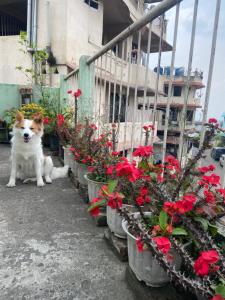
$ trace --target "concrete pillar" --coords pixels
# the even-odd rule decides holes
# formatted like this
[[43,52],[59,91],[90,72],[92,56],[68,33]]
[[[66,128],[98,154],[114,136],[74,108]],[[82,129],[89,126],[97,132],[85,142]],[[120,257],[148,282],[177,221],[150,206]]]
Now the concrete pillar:
[[87,60],[91,57],[87,56],[81,56],[79,63],[79,73],[78,84],[80,91],[81,89],[82,94],[78,101],[78,120],[82,122],[86,117],[91,119],[94,115],[94,104],[95,106],[94,99],[95,77],[94,62],[87,66]]

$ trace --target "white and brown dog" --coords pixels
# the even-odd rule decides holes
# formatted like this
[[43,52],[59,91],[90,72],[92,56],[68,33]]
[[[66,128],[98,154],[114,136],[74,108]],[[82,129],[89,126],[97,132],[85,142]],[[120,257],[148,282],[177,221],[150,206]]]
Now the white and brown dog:
[[12,162],[10,179],[7,185],[8,187],[12,187],[16,186],[16,179],[20,179],[25,183],[29,181],[37,181],[37,186],[40,187],[44,186],[43,176],[44,176],[46,183],[52,183],[53,179],[66,177],[68,172],[68,165],[61,168],[54,168],[52,158],[49,156],[44,156],[42,146],[42,137],[44,128],[43,125],[42,117],[38,116],[32,120],[24,119],[24,116],[19,111],[16,116],[16,120],[12,132],[12,136],[11,162]]

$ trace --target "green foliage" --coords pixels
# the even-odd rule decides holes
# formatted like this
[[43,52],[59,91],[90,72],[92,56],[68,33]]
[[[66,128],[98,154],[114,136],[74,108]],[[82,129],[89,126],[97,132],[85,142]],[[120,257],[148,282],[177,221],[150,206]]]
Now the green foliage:
[[162,210],[160,213],[159,218],[159,224],[162,230],[166,230],[166,228],[168,224],[168,216],[166,212]]
[[188,234],[186,230],[184,228],[178,227],[173,229],[172,234],[172,235],[176,236],[174,235],[187,235]]

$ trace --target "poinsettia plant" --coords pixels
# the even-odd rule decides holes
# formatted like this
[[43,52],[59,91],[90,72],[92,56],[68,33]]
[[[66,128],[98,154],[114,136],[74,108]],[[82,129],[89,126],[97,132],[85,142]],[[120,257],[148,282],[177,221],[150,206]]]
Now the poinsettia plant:
[[[205,151],[211,147],[211,141],[219,129],[216,119],[211,118],[207,124],[204,143],[195,157],[189,160],[185,167],[181,167],[179,161],[173,156],[166,157],[164,165],[153,165],[152,160],[153,150],[151,146],[140,146],[133,153],[134,161],[129,161],[124,157],[112,167],[112,179],[96,199],[92,200],[89,210],[93,215],[97,215],[99,206],[106,204],[115,209],[127,220],[129,227],[136,239],[139,251],[149,251],[153,252],[159,263],[167,272],[172,280],[195,293],[202,294],[207,299],[225,299],[225,269],[224,248],[217,225],[218,220],[225,215],[225,189],[221,188],[220,178],[215,172],[215,166],[211,165],[199,168],[198,163]],[[176,271],[172,264],[173,260],[173,250],[176,251],[183,260],[185,272]],[[140,218],[136,219],[121,205],[128,199],[140,213]],[[146,209],[151,214],[146,216]],[[189,247],[184,246],[189,242]]]

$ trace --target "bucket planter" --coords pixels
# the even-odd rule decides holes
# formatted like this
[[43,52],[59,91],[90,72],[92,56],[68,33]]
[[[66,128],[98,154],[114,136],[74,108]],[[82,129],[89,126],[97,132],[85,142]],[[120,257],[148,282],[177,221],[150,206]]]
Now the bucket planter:
[[[119,213],[116,209],[112,209],[111,207],[107,206],[106,210],[107,212],[107,223],[110,230],[116,236],[120,238],[125,239],[127,238],[127,234],[124,231],[122,227],[122,222],[123,220]],[[125,207],[128,208],[130,210],[134,209],[134,207],[129,205],[124,204],[123,207],[124,209]]]
[[88,166],[84,164],[78,163],[76,162],[75,166],[77,167],[77,174],[78,180],[81,185],[86,186],[88,185],[87,181],[84,176],[88,173]]
[[[155,287],[161,287],[165,285],[171,281],[164,270],[159,264],[156,258],[153,257],[150,251],[147,250],[139,253],[136,243],[136,238],[129,232],[127,220],[122,222],[122,227],[127,236],[128,244],[128,255],[129,265],[131,269],[139,281],[144,281],[148,286]],[[180,257],[177,253],[173,252],[174,258],[174,266],[178,271],[181,266],[181,262],[182,262]],[[135,216],[138,217],[140,213],[136,213]]]
[[58,151],[59,149],[59,139],[57,135],[50,135],[50,150],[54,151]]
[[89,179],[89,172],[88,174],[84,175],[85,180],[86,179],[88,186],[88,194],[89,200],[90,202],[93,198],[97,198],[99,194],[99,190],[100,190],[102,186],[106,184],[105,182],[100,182]]
[[71,169],[72,171],[73,167],[74,161],[73,155],[69,149],[71,148],[69,147],[64,147],[64,165],[68,165]]

